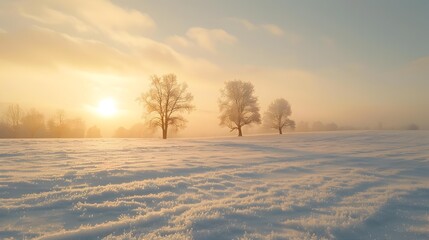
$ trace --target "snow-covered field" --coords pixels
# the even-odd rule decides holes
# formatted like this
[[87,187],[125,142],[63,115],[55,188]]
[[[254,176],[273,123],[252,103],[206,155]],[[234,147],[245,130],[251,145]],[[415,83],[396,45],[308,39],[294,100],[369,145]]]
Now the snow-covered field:
[[310,133],[234,138],[150,140],[146,139],[52,140],[0,140],[0,239],[38,238],[43,239],[271,239],[429,239],[429,132],[367,132]]

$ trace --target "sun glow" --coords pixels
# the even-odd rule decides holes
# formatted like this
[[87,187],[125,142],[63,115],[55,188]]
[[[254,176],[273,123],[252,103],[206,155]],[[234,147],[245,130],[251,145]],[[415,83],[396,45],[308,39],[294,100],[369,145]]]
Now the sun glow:
[[107,117],[117,114],[117,110],[116,101],[113,99],[111,98],[101,99],[100,101],[97,108],[97,112],[101,115]]

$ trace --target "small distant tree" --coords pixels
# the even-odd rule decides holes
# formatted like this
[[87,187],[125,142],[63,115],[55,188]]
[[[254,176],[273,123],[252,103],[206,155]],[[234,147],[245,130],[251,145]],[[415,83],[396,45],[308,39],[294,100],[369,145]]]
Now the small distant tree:
[[0,121],[0,138],[9,138],[13,137],[13,133],[12,130],[9,125],[5,122],[4,121]]
[[244,82],[240,80],[235,80],[226,82],[224,87],[221,91],[221,97],[219,98],[220,120],[220,125],[228,127],[231,131],[238,130],[238,136],[242,136],[242,127],[253,123],[260,124],[261,122],[261,117],[259,111],[258,100],[256,96],[254,96],[254,86],[249,82]]
[[289,119],[289,117],[292,113],[290,104],[285,99],[281,98],[273,101],[269,106],[267,112],[265,112],[264,119],[264,124],[266,127],[273,128],[279,131],[279,135],[283,133],[283,128],[288,127],[292,129],[296,128],[295,127],[295,123],[293,120]]
[[173,74],[169,74],[161,77],[155,76],[157,75],[151,77],[151,86],[149,90],[141,95],[138,99],[145,107],[149,117],[148,119],[150,127],[160,127],[162,130],[162,138],[166,139],[169,128],[174,127],[175,131],[185,127],[186,119],[180,114],[184,112],[190,112],[195,108],[191,103],[194,97],[188,92],[186,83],[179,84],[175,75]]
[[23,111],[19,104],[12,104],[8,106],[8,107],[5,114],[5,120],[7,124],[11,127],[14,133],[15,137],[17,136],[23,113]]
[[143,123],[139,122],[140,123],[136,123],[129,128],[128,133],[129,136],[127,137],[134,138],[141,138],[148,137],[152,135],[154,131],[154,129],[149,126],[148,125],[147,123]]
[[68,127],[66,123],[65,112],[64,110],[57,110],[57,111],[54,116],[49,119],[47,124],[51,137],[59,138],[64,137],[66,132],[68,131],[67,127]]
[[410,123],[407,127],[407,130],[419,130],[419,126],[413,123],[411,125]]
[[315,121],[317,122],[313,122],[312,129],[312,131],[325,131],[326,129],[325,130],[325,125],[321,122],[319,121]]
[[335,123],[329,123],[325,125],[325,130],[328,131],[337,131],[338,129],[338,125]]
[[24,136],[33,138],[34,137],[39,133],[45,129],[44,115],[33,108],[29,111],[28,111],[26,115],[22,117],[22,125],[24,132]]
[[295,130],[301,132],[305,132],[310,130],[310,128],[308,122],[302,121],[300,121],[297,125]]
[[67,126],[64,128],[65,132],[64,137],[73,138],[83,138],[85,135],[85,131],[86,127],[85,126],[85,122],[80,118],[76,118],[72,119],[67,119],[66,122],[65,126]]
[[128,131],[127,129],[123,127],[119,127],[118,130],[117,128],[113,136],[115,138],[127,138],[129,136]]
[[91,127],[87,130],[86,137],[89,138],[100,138],[101,136],[101,132],[99,128],[95,125]]

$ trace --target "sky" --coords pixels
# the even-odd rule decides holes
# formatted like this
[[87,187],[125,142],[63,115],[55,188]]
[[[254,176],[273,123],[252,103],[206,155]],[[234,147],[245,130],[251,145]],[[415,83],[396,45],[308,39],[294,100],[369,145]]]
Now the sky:
[[[94,124],[102,128],[103,135],[108,136],[119,126],[127,127],[142,120],[145,112],[135,99],[149,88],[150,76],[174,73],[180,82],[187,82],[197,110],[188,115],[188,126],[179,136],[207,136],[228,134],[229,130],[218,126],[218,98],[225,81],[237,79],[253,82],[262,113],[275,98],[286,98],[292,106],[292,118],[296,121],[320,121],[360,127],[399,126],[415,123],[429,130],[429,13],[429,1],[330,1],[204,1],[190,0],[164,1],[135,0],[15,1],[2,0],[0,4],[0,109],[11,103],[18,103],[25,109],[36,108],[50,115],[57,109],[64,109],[69,117],[83,116],[88,127]],[[113,115],[99,114],[98,103],[112,98],[118,109]]]

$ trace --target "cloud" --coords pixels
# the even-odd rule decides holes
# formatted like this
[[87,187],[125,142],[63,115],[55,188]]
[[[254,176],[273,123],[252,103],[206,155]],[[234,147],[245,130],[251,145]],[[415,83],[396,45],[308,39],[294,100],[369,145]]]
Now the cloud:
[[169,43],[171,45],[175,45],[183,47],[189,47],[191,45],[190,41],[186,38],[181,36],[175,35],[173,36],[172,36],[167,39],[167,43]]
[[118,42],[127,45],[117,48],[107,43],[91,39],[87,39],[62,33],[48,29],[35,27],[19,31],[9,32],[0,35],[0,50],[2,53],[0,60],[3,63],[0,68],[8,72],[11,65],[18,67],[26,66],[27,69],[32,69],[57,70],[64,67],[84,71],[119,73],[130,75],[138,75],[142,73],[150,74],[158,74],[170,71],[180,74],[186,72],[188,72],[196,66],[198,70],[192,70],[193,74],[198,74],[206,71],[210,72],[217,71],[218,67],[214,64],[204,59],[198,58],[193,58],[179,53],[167,45],[148,38],[141,37],[130,35],[117,35]]
[[[76,112],[82,111],[81,106],[108,93],[120,99],[130,99],[132,107],[134,103],[134,99],[147,84],[150,75],[157,74],[175,73],[181,81],[186,81],[192,87],[207,79],[207,75],[216,76],[220,70],[217,65],[206,59],[177,52],[167,44],[145,36],[145,31],[155,26],[148,21],[144,22],[144,13],[135,14],[126,20],[122,19],[115,23],[103,18],[85,15],[83,7],[79,6],[82,2],[60,1],[47,1],[40,4],[28,1],[0,3],[0,19],[8,19],[0,27],[6,30],[0,34],[0,76],[3,93],[0,97],[0,101],[10,101],[30,105],[37,103],[39,107],[76,109]],[[88,4],[99,4],[100,9],[111,9],[110,16],[121,16],[121,12],[135,12],[112,4],[106,1],[92,1]],[[135,119],[140,118],[140,112],[136,111]],[[129,121],[134,118],[130,117],[121,121]],[[76,93],[80,96],[79,100],[75,99]],[[88,7],[96,12],[95,6]],[[51,99],[57,99],[54,103]]]
[[283,36],[285,34],[283,30],[283,29],[276,25],[272,24],[265,24],[260,26],[266,31],[273,35],[278,36]]
[[142,28],[147,29],[155,27],[155,23],[153,19],[148,15],[135,10],[129,10],[125,9],[113,4],[108,1],[99,0],[90,2],[86,1],[82,1],[87,5],[81,10],[81,15],[89,22],[93,25],[97,25],[106,26],[106,28],[117,30],[118,29],[123,29],[134,30]]
[[[1,59],[5,61],[28,66],[43,66],[48,67],[60,62],[65,59],[61,56],[67,56],[67,62],[72,65],[76,64],[79,66],[87,66],[87,62],[91,63],[90,67],[104,62],[105,58],[111,51],[103,47],[103,44],[99,44],[93,41],[93,42],[78,40],[48,29],[33,28],[22,31],[5,33],[0,39],[0,50],[2,53]],[[103,55],[92,54],[95,52],[102,52],[105,54]]]
[[[210,72],[218,69],[216,65],[204,59],[192,57],[179,53],[166,44],[144,36],[146,30],[155,28],[155,21],[147,14],[120,6],[106,0],[82,1],[61,1],[47,0],[41,4],[37,1],[22,1],[3,3],[1,11],[7,13],[9,21],[19,23],[21,27],[6,31],[0,35],[1,51],[0,61],[20,66],[24,63],[27,67],[50,68],[56,68],[60,66],[65,66],[87,70],[100,71],[138,72],[161,73],[169,69],[169,71],[183,72],[192,66],[197,66]],[[228,41],[227,34],[224,40],[221,32],[214,30],[212,46],[219,41]],[[173,40],[184,45],[190,44],[188,40],[183,37],[176,36]],[[200,39],[201,45],[204,40]]]
[[148,15],[135,10],[123,8],[106,0],[100,0],[86,1],[82,0],[72,1],[57,1],[49,0],[41,4],[37,1],[27,2],[20,4],[13,5],[22,16],[43,24],[50,25],[68,25],[80,31],[86,31],[90,28],[106,33],[110,33],[117,31],[140,32],[138,31],[154,28],[155,24],[154,20]]
[[219,46],[223,44],[227,44],[231,45],[237,42],[237,38],[224,30],[225,29],[210,29],[199,27],[192,27],[186,32],[185,36],[173,35],[166,39],[166,43],[172,46],[176,46],[184,48],[194,47],[198,47],[207,51],[211,53],[216,53]]
[[213,53],[216,52],[216,46],[220,44],[233,44],[238,41],[234,36],[222,29],[209,29],[198,27],[193,27],[187,31],[186,35],[189,39],[193,41],[199,46],[204,49]]
[[231,19],[239,23],[244,26],[247,30],[255,30],[260,27],[259,26],[249,21],[250,20],[235,18],[233,18]]
[[20,14],[24,17],[34,21],[40,24],[50,26],[63,26],[61,27],[69,26],[75,30],[79,32],[88,32],[90,29],[90,25],[82,20],[79,19],[69,14],[66,14],[62,12],[52,8],[35,8],[27,9],[28,5],[20,10]]
[[246,29],[250,31],[258,31],[267,33],[270,35],[278,37],[284,37],[289,41],[293,43],[297,43],[297,42],[301,41],[301,37],[298,34],[287,31],[286,31],[279,26],[275,24],[270,23],[258,24],[252,22],[246,19],[236,18],[231,18],[229,19],[241,25]]

